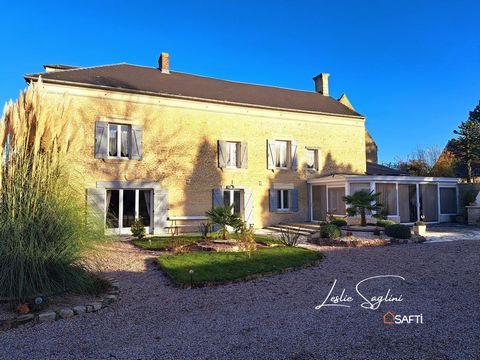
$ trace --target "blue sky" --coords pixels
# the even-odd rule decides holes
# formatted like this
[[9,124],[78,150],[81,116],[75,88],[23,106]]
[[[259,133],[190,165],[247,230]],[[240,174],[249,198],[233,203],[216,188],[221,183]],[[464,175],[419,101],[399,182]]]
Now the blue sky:
[[0,103],[16,97],[25,84],[22,77],[26,73],[41,71],[44,63],[58,63],[86,66],[122,62],[152,66],[156,66],[159,53],[164,50],[170,53],[173,70],[227,79],[307,90],[315,88],[311,78],[321,72],[330,72],[330,94],[336,98],[345,92],[358,111],[367,116],[367,126],[378,144],[380,161],[389,162],[397,156],[404,157],[417,147],[444,146],[459,122],[465,119],[480,99],[480,29],[479,25],[480,1],[248,1],[138,1],[84,1],[71,5],[50,1],[24,1],[3,3],[0,30],[4,43],[0,60]]

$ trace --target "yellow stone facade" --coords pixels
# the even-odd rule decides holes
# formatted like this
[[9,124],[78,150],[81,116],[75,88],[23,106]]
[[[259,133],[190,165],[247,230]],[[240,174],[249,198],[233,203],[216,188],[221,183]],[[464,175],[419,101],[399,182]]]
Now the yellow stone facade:
[[[137,94],[43,83],[49,99],[66,105],[73,122],[80,125],[84,149],[79,153],[76,163],[85,180],[85,188],[94,188],[98,181],[159,182],[163,188],[168,189],[169,216],[201,216],[212,207],[212,189],[232,185],[236,188],[248,188],[253,192],[254,206],[254,225],[258,228],[285,221],[308,221],[306,179],[336,172],[365,173],[365,118],[318,114],[260,108]],[[95,124],[97,120],[143,125],[143,160],[132,160],[94,159]],[[296,141],[298,145],[298,170],[267,170],[267,139]],[[217,140],[244,141],[248,142],[248,169],[220,169],[218,165]],[[297,187],[299,196],[299,211],[279,214],[269,211],[269,191],[276,183]],[[313,172],[305,169],[306,147],[315,147],[319,149],[319,171]]]

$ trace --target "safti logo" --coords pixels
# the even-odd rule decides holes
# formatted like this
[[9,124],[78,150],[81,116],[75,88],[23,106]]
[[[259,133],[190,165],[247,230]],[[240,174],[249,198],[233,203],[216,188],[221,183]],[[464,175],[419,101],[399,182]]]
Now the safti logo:
[[423,314],[413,315],[398,315],[393,314],[390,310],[383,315],[383,318],[384,324],[389,325],[393,324],[397,325],[406,324],[423,324]]

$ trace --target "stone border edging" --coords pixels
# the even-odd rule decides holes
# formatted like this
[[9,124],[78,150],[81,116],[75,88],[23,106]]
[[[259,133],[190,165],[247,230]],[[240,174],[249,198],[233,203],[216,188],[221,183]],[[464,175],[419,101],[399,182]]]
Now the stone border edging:
[[303,265],[281,269],[277,271],[272,271],[268,272],[249,275],[237,279],[213,282],[202,283],[198,284],[189,284],[177,283],[171,275],[166,271],[157,263],[157,265],[162,272],[168,277],[173,284],[175,286],[182,289],[187,289],[209,287],[213,287],[223,285],[228,285],[241,282],[245,282],[265,277],[269,277],[272,276],[304,269],[319,265],[324,259],[326,255],[322,254],[322,258],[310,262]]
[[55,321],[63,319],[68,319],[80,314],[94,312],[96,312],[117,302],[119,297],[119,285],[117,280],[112,278],[107,279],[111,284],[111,290],[106,293],[100,301],[90,303],[86,305],[82,305],[64,308],[56,311],[47,311],[34,314],[35,313],[30,314],[20,315],[13,319],[9,320],[0,320],[0,331],[7,330],[29,323],[42,323]]

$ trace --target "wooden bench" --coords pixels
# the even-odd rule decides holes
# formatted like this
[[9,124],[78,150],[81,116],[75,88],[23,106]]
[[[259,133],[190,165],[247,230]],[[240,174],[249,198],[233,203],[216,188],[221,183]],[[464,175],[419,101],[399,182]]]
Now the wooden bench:
[[198,228],[198,224],[177,224],[177,221],[197,221],[206,220],[209,218],[205,216],[171,216],[173,217],[168,217],[167,220],[171,222],[171,225],[165,228],[173,235],[178,235],[179,233],[179,229],[186,229],[194,227]]

